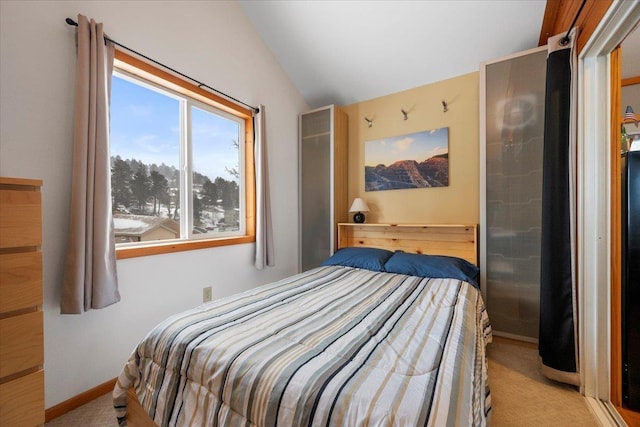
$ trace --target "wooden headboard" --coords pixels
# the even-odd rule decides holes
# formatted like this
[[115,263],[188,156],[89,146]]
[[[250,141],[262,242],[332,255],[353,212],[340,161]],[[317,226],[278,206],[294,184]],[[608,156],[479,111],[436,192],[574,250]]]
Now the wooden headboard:
[[371,224],[339,223],[338,228],[338,248],[349,247],[372,247],[386,249],[393,251],[400,250],[410,253],[453,256],[462,258],[478,266],[478,252],[477,225],[421,224]]

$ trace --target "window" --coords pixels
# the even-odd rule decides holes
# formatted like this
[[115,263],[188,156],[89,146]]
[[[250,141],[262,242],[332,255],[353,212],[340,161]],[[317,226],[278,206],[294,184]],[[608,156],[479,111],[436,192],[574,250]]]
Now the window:
[[111,89],[110,134],[112,197],[116,247],[119,259],[137,256],[249,242],[255,241],[255,200],[253,168],[253,129],[251,112],[211,93],[117,50]]

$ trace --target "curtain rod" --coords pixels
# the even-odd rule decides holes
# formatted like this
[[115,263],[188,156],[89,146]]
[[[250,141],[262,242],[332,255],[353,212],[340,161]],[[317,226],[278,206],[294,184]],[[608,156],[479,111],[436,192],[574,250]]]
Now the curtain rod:
[[581,5],[568,30],[564,37],[560,40],[560,45],[565,46],[570,40],[569,34],[570,32],[573,28],[576,22],[582,11],[582,10],[586,3],[586,0],[583,0]]
[[[199,88],[205,88],[217,93],[235,102],[243,105],[251,109],[253,112],[258,113],[259,109],[243,102],[231,96],[197,80],[174,69],[151,58],[104,35],[105,40],[110,42],[145,59],[154,63],[183,77],[197,84]],[[77,27],[78,23],[70,18],[66,18],[65,21],[68,25]]]

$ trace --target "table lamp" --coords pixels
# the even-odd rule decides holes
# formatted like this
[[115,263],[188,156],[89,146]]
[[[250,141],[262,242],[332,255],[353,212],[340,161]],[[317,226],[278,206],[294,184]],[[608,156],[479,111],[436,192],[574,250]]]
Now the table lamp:
[[350,212],[355,212],[353,219],[355,223],[365,223],[365,216],[363,212],[369,212],[369,208],[364,200],[360,198],[356,198],[353,202],[349,211]]

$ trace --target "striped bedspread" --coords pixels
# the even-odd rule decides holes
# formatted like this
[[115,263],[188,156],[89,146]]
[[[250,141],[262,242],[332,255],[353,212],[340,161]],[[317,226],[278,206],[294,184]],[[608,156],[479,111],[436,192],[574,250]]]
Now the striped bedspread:
[[134,385],[140,402],[154,421],[162,426],[485,426],[490,407],[485,344],[491,340],[491,330],[480,292],[468,283],[450,279],[426,279],[411,276],[332,266],[317,268],[171,317],[156,327],[136,348],[119,377],[114,392],[114,405],[121,421],[125,414],[126,389]]

